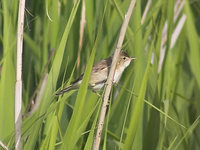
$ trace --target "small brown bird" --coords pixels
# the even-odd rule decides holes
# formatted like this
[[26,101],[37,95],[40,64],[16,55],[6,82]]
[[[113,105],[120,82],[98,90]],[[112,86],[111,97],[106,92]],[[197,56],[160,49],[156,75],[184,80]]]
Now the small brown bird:
[[[104,86],[107,80],[111,65],[113,57],[113,55],[95,64],[92,69],[90,78],[89,83],[89,88],[96,92],[97,91],[101,90]],[[133,59],[136,59],[133,57],[129,57],[126,52],[122,51],[121,50],[118,60],[114,76],[113,83],[118,83],[119,80],[122,74],[126,67],[128,67],[130,63]],[[77,89],[80,87],[83,77],[84,74],[81,74],[81,75],[78,79],[73,82],[67,87],[59,91],[59,92],[55,94],[58,95],[62,94],[71,90]]]

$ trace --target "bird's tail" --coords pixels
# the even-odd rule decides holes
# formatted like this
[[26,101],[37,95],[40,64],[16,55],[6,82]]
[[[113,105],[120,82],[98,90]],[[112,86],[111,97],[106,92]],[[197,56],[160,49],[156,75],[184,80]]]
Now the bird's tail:
[[60,95],[66,93],[64,92],[68,92],[68,91],[77,89],[78,87],[74,85],[71,85],[57,92],[56,95]]

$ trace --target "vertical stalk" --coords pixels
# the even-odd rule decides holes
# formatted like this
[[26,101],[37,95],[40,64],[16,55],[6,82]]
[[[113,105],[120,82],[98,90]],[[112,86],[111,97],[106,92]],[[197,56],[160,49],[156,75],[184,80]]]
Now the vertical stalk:
[[107,84],[105,92],[102,106],[100,114],[99,122],[97,128],[96,136],[93,145],[93,150],[98,150],[99,148],[101,137],[103,127],[105,118],[106,111],[108,103],[110,93],[112,85],[112,83],[114,75],[117,62],[118,58],[122,45],[125,35],[128,25],[132,12],[133,9],[135,5],[136,1],[137,0],[131,0],[131,2],[128,9],[127,14],[125,16],[124,21],[121,28],[118,40],[115,51],[113,59],[107,82]]
[[17,58],[16,73],[16,77],[15,94],[15,148],[16,150],[20,150],[21,148],[21,131],[22,117],[21,113],[22,103],[22,56],[23,38],[24,18],[25,2],[25,1],[26,0],[20,0],[19,2],[18,19],[17,36]]

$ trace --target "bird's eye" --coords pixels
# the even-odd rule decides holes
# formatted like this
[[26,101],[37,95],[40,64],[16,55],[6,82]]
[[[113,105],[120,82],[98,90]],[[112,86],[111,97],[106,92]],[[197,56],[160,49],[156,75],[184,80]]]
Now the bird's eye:
[[125,58],[127,57],[123,57],[123,60],[127,59]]

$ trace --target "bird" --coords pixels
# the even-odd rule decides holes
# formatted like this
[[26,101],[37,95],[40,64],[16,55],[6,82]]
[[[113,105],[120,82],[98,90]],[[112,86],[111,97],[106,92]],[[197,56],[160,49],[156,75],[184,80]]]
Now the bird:
[[[107,80],[111,66],[113,57],[115,55],[113,55],[109,57],[100,61],[93,66],[92,69],[88,85],[89,89],[93,89],[91,90],[96,93],[97,92],[101,90],[104,86]],[[119,80],[121,76],[125,69],[126,68],[129,66],[131,61],[137,58],[133,57],[129,57],[127,53],[125,51],[121,50],[117,61],[116,68],[113,81],[114,84],[119,82]],[[67,87],[57,92],[56,95],[61,95],[68,91],[78,89],[80,86],[81,85],[84,73],[82,73],[78,79],[73,82]]]

